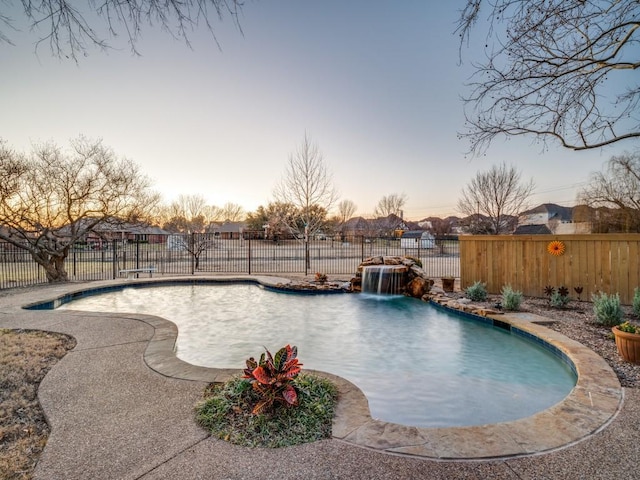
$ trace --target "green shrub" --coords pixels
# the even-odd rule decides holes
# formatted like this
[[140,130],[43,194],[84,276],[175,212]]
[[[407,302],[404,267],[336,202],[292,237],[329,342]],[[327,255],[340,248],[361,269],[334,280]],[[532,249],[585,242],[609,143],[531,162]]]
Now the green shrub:
[[[564,308],[568,304],[570,300],[569,295],[569,290],[566,286],[561,286],[556,289],[555,287],[549,285],[544,288],[544,292],[548,299],[550,306],[557,308]],[[580,287],[580,293],[582,290]]]
[[514,291],[510,285],[507,285],[502,288],[502,307],[507,310],[515,311],[519,310],[522,300],[523,296],[522,292],[518,291]]
[[640,288],[636,287],[634,291],[634,295],[632,305],[632,310],[633,312],[636,317],[640,317]]
[[568,294],[564,294],[559,290],[552,292],[549,298],[550,305],[555,308],[564,308],[569,303],[570,299]]
[[594,314],[598,323],[607,326],[613,326],[618,325],[622,322],[623,312],[621,307],[619,294],[611,295],[604,293],[599,294],[593,294],[592,298]]
[[196,406],[196,421],[214,436],[234,444],[251,447],[263,447],[276,448],[312,442],[331,437],[332,423],[337,395],[337,389],[329,380],[310,374],[299,374],[292,383],[298,393],[299,406],[295,408],[288,408],[283,404],[276,404],[275,408],[260,414],[251,414],[253,406],[261,399],[248,379],[235,377],[223,384],[212,384],[205,392],[205,399]]
[[476,281],[472,286],[468,287],[465,291],[466,295],[473,301],[485,301],[488,296],[485,284],[480,282],[481,281]]

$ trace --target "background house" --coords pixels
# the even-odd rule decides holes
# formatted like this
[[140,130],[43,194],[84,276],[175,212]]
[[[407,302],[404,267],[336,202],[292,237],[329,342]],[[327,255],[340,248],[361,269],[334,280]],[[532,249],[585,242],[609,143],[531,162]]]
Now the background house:
[[430,232],[421,230],[414,230],[410,231],[405,231],[402,235],[400,239],[400,244],[401,248],[413,248],[430,249],[435,248],[435,238]]
[[518,224],[513,234],[582,234],[591,232],[591,222],[575,222],[573,214],[574,208],[561,206],[556,204],[546,203],[526,211],[519,215],[518,220]]
[[373,219],[366,219],[362,217],[354,217],[346,221],[339,227],[338,232],[342,239],[350,241],[357,237],[400,237],[403,231],[417,229],[417,223],[405,221],[402,218],[394,214],[390,215]]
[[212,233],[213,233],[221,239],[225,240],[236,239],[240,239],[245,231],[247,226],[245,222],[225,222],[221,224],[210,229]]
[[[86,244],[87,248],[98,249],[109,248],[110,243],[114,241],[127,242],[139,242],[156,244],[165,242],[168,232],[159,227],[140,223],[132,223],[113,220],[100,223],[87,232],[77,243],[80,244]],[[70,236],[71,226],[65,227],[60,230],[61,235],[64,236],[66,230]]]

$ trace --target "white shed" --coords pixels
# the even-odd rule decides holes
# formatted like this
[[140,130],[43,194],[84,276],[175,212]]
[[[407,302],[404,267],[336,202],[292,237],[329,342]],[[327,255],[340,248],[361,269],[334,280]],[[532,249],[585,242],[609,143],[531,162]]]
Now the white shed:
[[400,243],[402,248],[419,248],[430,249],[435,248],[435,238],[432,234],[427,231],[406,231],[401,235]]

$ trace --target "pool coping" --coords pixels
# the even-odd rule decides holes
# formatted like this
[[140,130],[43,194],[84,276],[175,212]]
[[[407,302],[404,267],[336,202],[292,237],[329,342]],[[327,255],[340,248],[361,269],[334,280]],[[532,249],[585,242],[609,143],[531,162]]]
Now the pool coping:
[[[615,417],[622,407],[623,391],[615,374],[605,360],[583,345],[541,325],[549,319],[532,314],[520,312],[500,314],[461,304],[450,298],[436,295],[430,298],[431,302],[445,308],[459,311],[485,321],[498,322],[523,335],[537,339],[569,360],[578,376],[576,385],[565,399],[553,406],[532,416],[513,421],[480,426],[437,428],[425,428],[405,426],[373,419],[370,414],[366,397],[358,387],[345,379],[326,372],[315,372],[332,380],[338,386],[339,396],[332,431],[333,438],[355,445],[388,453],[444,460],[480,460],[515,457],[539,454],[570,446],[605,428]],[[210,382],[222,382],[239,373],[241,369],[219,369],[192,365],[177,358],[174,351],[178,330],[171,321],[153,315],[135,315],[135,318],[153,327],[154,333],[145,350],[144,361],[149,368],[164,376],[191,381]],[[140,287],[153,284],[250,283],[291,292],[286,286],[293,284],[290,279],[268,276],[209,276],[119,280],[103,282],[96,286],[84,284],[47,299],[21,306],[32,309],[41,304],[69,296],[73,298],[89,293],[97,293],[134,286]]]

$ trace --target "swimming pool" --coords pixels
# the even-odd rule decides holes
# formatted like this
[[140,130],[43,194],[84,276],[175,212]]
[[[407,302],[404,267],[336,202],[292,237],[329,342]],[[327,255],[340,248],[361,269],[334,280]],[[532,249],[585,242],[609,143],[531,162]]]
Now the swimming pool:
[[352,381],[366,393],[373,418],[401,424],[429,427],[475,425],[513,420],[531,415],[561,401],[575,385],[576,378],[571,368],[553,354],[518,335],[438,309],[417,300],[404,297],[384,297],[361,295],[290,295],[263,289],[255,285],[179,285],[148,288],[130,288],[76,300],[61,307],[78,310],[135,312],[159,315],[178,325],[177,356],[193,364],[215,367],[242,368],[247,357],[259,355],[265,346],[273,351],[288,343],[299,346],[299,357],[306,367],[331,372]]

